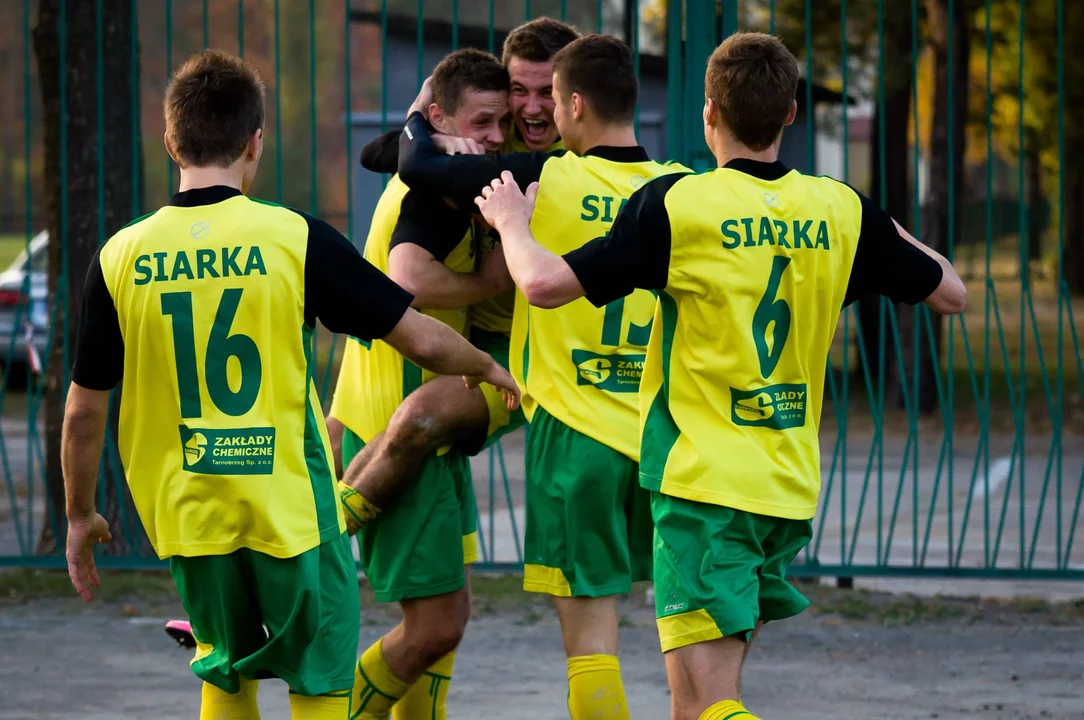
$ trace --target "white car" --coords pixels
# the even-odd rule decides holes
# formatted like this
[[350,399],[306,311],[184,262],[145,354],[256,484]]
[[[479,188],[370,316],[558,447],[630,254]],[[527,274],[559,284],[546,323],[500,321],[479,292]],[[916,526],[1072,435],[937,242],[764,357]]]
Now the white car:
[[[29,244],[29,255],[25,247],[7,269],[0,273],[0,365],[30,362],[33,370],[39,373],[44,362],[50,327],[49,302],[47,283],[47,259],[48,231],[42,231],[32,238]],[[33,346],[37,357],[33,357],[30,351]]]

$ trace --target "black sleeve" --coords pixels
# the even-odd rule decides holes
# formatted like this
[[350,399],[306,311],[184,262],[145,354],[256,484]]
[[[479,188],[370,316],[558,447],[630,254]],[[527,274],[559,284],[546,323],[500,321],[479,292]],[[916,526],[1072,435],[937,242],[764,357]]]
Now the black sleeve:
[[459,244],[470,227],[470,217],[449,206],[442,198],[410,189],[402,200],[399,216],[390,241],[390,249],[400,244],[415,244],[431,253],[437,260],[443,262],[455,247]]
[[100,262],[100,247],[93,257],[88,271],[84,288],[72,378],[75,383],[88,389],[100,391],[110,390],[118,384],[123,377],[124,349],[117,311],[105,281]]
[[844,307],[863,297],[876,294],[885,296],[894,302],[913,305],[921,302],[931,295],[943,279],[943,269],[938,262],[901,236],[891,218],[883,209],[863,194],[855,190],[861,201],[862,215],[859,239],[844,302]]
[[636,289],[660,290],[666,287],[668,281],[671,241],[671,227],[665,204],[666,193],[683,177],[690,173],[675,173],[657,177],[636,191],[620,211],[607,235],[596,239],[563,256],[586,291],[586,298],[598,308],[631,293]]
[[301,212],[305,218],[309,230],[306,254],[304,299],[306,323],[313,328],[317,318],[332,332],[346,334],[364,341],[383,338],[399,323],[414,297],[369,263],[347,239],[325,222]]
[[565,151],[518,153],[499,155],[447,155],[433,141],[429,134],[428,124],[420,113],[415,112],[408,119],[399,142],[398,172],[400,177],[410,188],[450,198],[460,210],[468,213],[474,206],[474,200],[484,187],[506,170],[511,171],[518,185],[524,192],[530,184],[539,180],[545,161],[560,155]]
[[360,160],[361,166],[367,170],[378,173],[395,174],[397,170],[399,147],[400,130],[393,130],[385,133],[368,143],[361,151]]

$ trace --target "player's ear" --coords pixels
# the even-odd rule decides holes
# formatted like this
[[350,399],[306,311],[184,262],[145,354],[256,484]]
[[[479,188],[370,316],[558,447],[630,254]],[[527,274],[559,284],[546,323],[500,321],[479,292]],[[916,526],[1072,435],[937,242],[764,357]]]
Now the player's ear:
[[714,102],[711,98],[706,98],[706,99],[703,111],[703,120],[706,127],[713,127],[717,124],[718,115],[717,108]]
[[444,133],[445,114],[442,108],[435,103],[431,103],[428,108],[428,115],[430,124],[440,132]]
[[574,118],[578,120],[582,119],[584,112],[585,105],[583,97],[578,93],[572,92],[571,97],[572,113]]
[[180,168],[183,164],[176,153],[169,138],[168,130],[163,136],[163,141],[168,154],[171,158]]
[[257,129],[250,138],[246,151],[246,159],[250,162],[258,161],[262,155],[263,145],[263,140],[262,129]]
[[796,117],[797,111],[797,104],[796,100],[792,100],[792,104],[787,117],[784,122],[784,127],[789,126],[793,123]]

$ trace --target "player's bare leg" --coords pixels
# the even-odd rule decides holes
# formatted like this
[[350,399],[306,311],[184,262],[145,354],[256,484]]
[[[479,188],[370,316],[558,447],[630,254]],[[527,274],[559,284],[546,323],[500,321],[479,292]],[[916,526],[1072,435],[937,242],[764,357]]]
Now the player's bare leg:
[[394,413],[385,432],[361,451],[346,469],[344,481],[379,509],[394,503],[417,473],[425,459],[440,448],[485,433],[489,423],[489,410],[482,392],[477,388],[467,388],[461,378],[446,376],[431,380],[410,394]]
[[569,711],[573,719],[585,717],[629,718],[629,712],[617,660],[618,648],[618,615],[615,595],[601,598],[575,597],[554,597],[554,603],[561,626],[566,655],[569,661]]
[[471,612],[471,598],[469,580],[469,568],[465,568],[466,584],[458,591],[428,598],[420,598],[402,601],[403,620],[383,638],[383,649],[385,658],[398,677],[411,684],[418,680],[427,669],[443,657],[457,648],[464,634]]
[[[745,645],[742,658],[742,670],[744,670],[744,665],[755,640],[763,626],[763,622],[759,621],[756,624],[754,629]],[[742,697],[742,675],[739,675],[738,686],[738,700],[741,701]]]
[[[724,701],[739,703],[741,670],[748,644],[737,637],[727,637],[705,642],[697,643],[669,651],[664,655],[671,694],[671,720],[700,720],[708,709]],[[751,715],[747,720],[755,720]]]

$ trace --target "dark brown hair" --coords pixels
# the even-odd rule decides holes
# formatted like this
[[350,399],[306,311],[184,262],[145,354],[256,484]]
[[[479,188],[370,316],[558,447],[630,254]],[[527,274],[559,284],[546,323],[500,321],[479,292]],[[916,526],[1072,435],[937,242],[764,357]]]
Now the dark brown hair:
[[433,100],[446,114],[453,115],[458,111],[467,90],[484,91],[508,91],[510,86],[508,72],[494,55],[472,48],[466,48],[449,53],[435,68],[432,75]]
[[706,97],[714,101],[726,126],[739,142],[755,152],[771,147],[783,128],[796,96],[799,73],[797,60],[779,39],[769,34],[746,32],[732,35],[716,48],[708,63],[705,80]]
[[185,165],[201,167],[214,166],[228,167],[241,156],[253,133],[263,128],[265,115],[265,87],[257,72],[242,59],[220,51],[204,50],[185,61],[174,73],[165,93],[164,108],[167,137],[175,153]]
[[560,78],[563,92],[569,95],[574,92],[584,97],[591,110],[599,120],[609,123],[630,123],[634,120],[638,94],[638,84],[631,50],[624,42],[612,36],[592,34],[579,38],[562,49],[554,56],[553,65],[554,74]]
[[514,28],[507,36],[503,46],[502,61],[506,66],[513,57],[533,62],[542,62],[549,61],[562,49],[580,37],[578,31],[568,24],[546,17],[541,17]]

